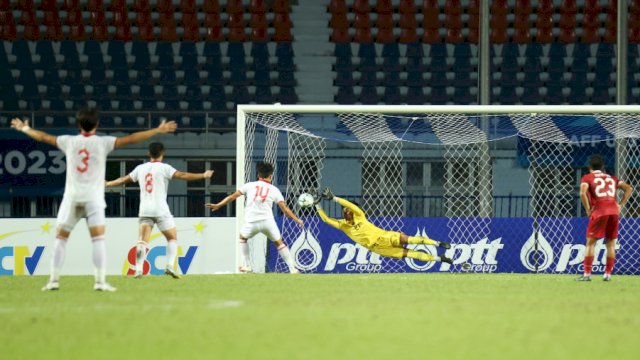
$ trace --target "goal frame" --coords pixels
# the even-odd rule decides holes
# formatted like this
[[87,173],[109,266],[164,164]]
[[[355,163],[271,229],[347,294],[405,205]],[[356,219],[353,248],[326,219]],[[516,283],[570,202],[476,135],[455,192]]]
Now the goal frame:
[[[236,143],[236,186],[238,187],[244,184],[246,147],[245,137],[246,130],[245,126],[248,113],[285,113],[300,114],[356,113],[405,114],[474,114],[478,115],[499,114],[549,114],[560,115],[564,114],[571,115],[630,113],[636,113],[640,115],[640,105],[372,105],[302,104],[290,105],[274,104],[270,105],[256,104],[242,104],[237,106]],[[244,216],[244,202],[238,201],[236,205],[236,223],[234,241],[237,243]],[[236,246],[236,270],[240,264],[239,246]],[[616,158],[616,168],[618,167]]]

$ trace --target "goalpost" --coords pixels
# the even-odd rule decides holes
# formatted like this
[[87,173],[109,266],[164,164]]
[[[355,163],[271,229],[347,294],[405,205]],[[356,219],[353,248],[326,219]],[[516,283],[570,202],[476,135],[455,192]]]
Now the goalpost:
[[[607,159],[607,171],[636,187],[640,182],[640,106],[515,106],[295,105],[239,105],[238,109],[236,177],[238,184],[255,180],[255,165],[262,160],[275,165],[273,184],[282,190],[288,205],[305,220],[305,229],[300,229],[288,218],[281,219],[281,230],[299,268],[305,272],[360,272],[461,271],[460,263],[472,263],[472,271],[502,271],[560,273],[578,273],[584,252],[584,228],[586,221],[579,202],[578,189],[588,156],[601,152]],[[453,265],[384,258],[348,241],[344,236],[325,227],[312,209],[300,209],[295,201],[300,193],[320,189],[330,185],[336,195],[358,202],[372,222],[384,229],[428,236],[456,244],[446,253],[455,260]],[[640,197],[634,195],[621,214],[617,271],[629,274],[640,274],[640,265],[637,260],[640,230]],[[253,269],[268,267],[268,271],[286,271],[286,266],[274,257],[267,258],[267,241],[263,237],[251,240]],[[340,208],[323,202],[330,217],[341,217]],[[236,210],[238,230],[243,218],[244,205],[239,201]],[[599,244],[595,265],[604,264],[604,246]],[[436,254],[436,248],[419,244],[413,248]]]

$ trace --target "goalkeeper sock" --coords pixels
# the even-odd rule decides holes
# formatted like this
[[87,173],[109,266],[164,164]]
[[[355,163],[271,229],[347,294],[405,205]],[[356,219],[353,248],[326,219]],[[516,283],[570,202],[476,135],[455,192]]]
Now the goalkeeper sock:
[[62,267],[65,259],[67,239],[56,238],[53,251],[53,255],[52,259],[51,266],[50,282],[59,282],[60,272]]
[[103,284],[106,283],[106,249],[104,236],[98,236],[92,237],[93,255],[93,261],[95,269],[95,282]]
[[613,268],[615,264],[615,257],[608,257],[606,258],[605,275],[611,275]]
[[431,255],[423,252],[422,251],[418,251],[407,249],[407,257],[415,259],[426,262],[431,261],[440,261],[440,257]]
[[427,237],[419,236],[408,236],[407,244],[418,244],[433,245],[437,245],[440,243]]
[[148,248],[148,244],[145,241],[139,240],[136,247],[136,267],[135,269],[136,273],[140,273],[140,275],[143,271],[143,265],[146,258],[146,253]]
[[169,240],[167,243],[167,268],[169,268],[173,269],[175,264],[175,261],[177,256],[178,248],[177,244],[177,240],[173,239],[174,240]]
[[290,271],[295,269],[295,267],[294,262],[288,247],[284,244],[283,244],[277,248],[280,255],[285,262],[288,266]]
[[250,261],[250,255],[249,248],[247,240],[240,239],[240,247],[243,258],[243,266],[249,267]]
[[590,276],[592,272],[593,263],[594,261],[594,256],[585,256],[584,261],[584,276]]

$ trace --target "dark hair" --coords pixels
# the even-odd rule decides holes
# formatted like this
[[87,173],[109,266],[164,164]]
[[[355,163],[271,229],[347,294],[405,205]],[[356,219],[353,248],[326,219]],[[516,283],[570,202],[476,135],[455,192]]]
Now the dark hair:
[[593,170],[603,170],[604,168],[604,160],[602,156],[597,154],[596,155],[592,155],[589,160],[589,167]]
[[274,169],[273,165],[269,163],[265,162],[261,162],[257,164],[257,169],[258,177],[261,178],[266,178],[270,176],[273,173]]
[[153,142],[149,144],[148,149],[150,157],[155,159],[160,157],[163,153],[164,151],[164,147],[162,143],[158,142]]
[[79,110],[76,114],[76,122],[81,129],[87,132],[94,130],[98,126],[99,122],[99,115],[98,111],[94,108],[86,108]]

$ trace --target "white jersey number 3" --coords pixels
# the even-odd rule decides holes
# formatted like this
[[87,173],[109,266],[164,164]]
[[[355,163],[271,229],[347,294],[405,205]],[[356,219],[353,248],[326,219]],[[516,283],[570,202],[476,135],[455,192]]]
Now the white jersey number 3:
[[593,180],[596,185],[595,192],[597,197],[613,197],[615,194],[615,180],[612,178],[607,178],[603,179],[601,178],[597,178]]

